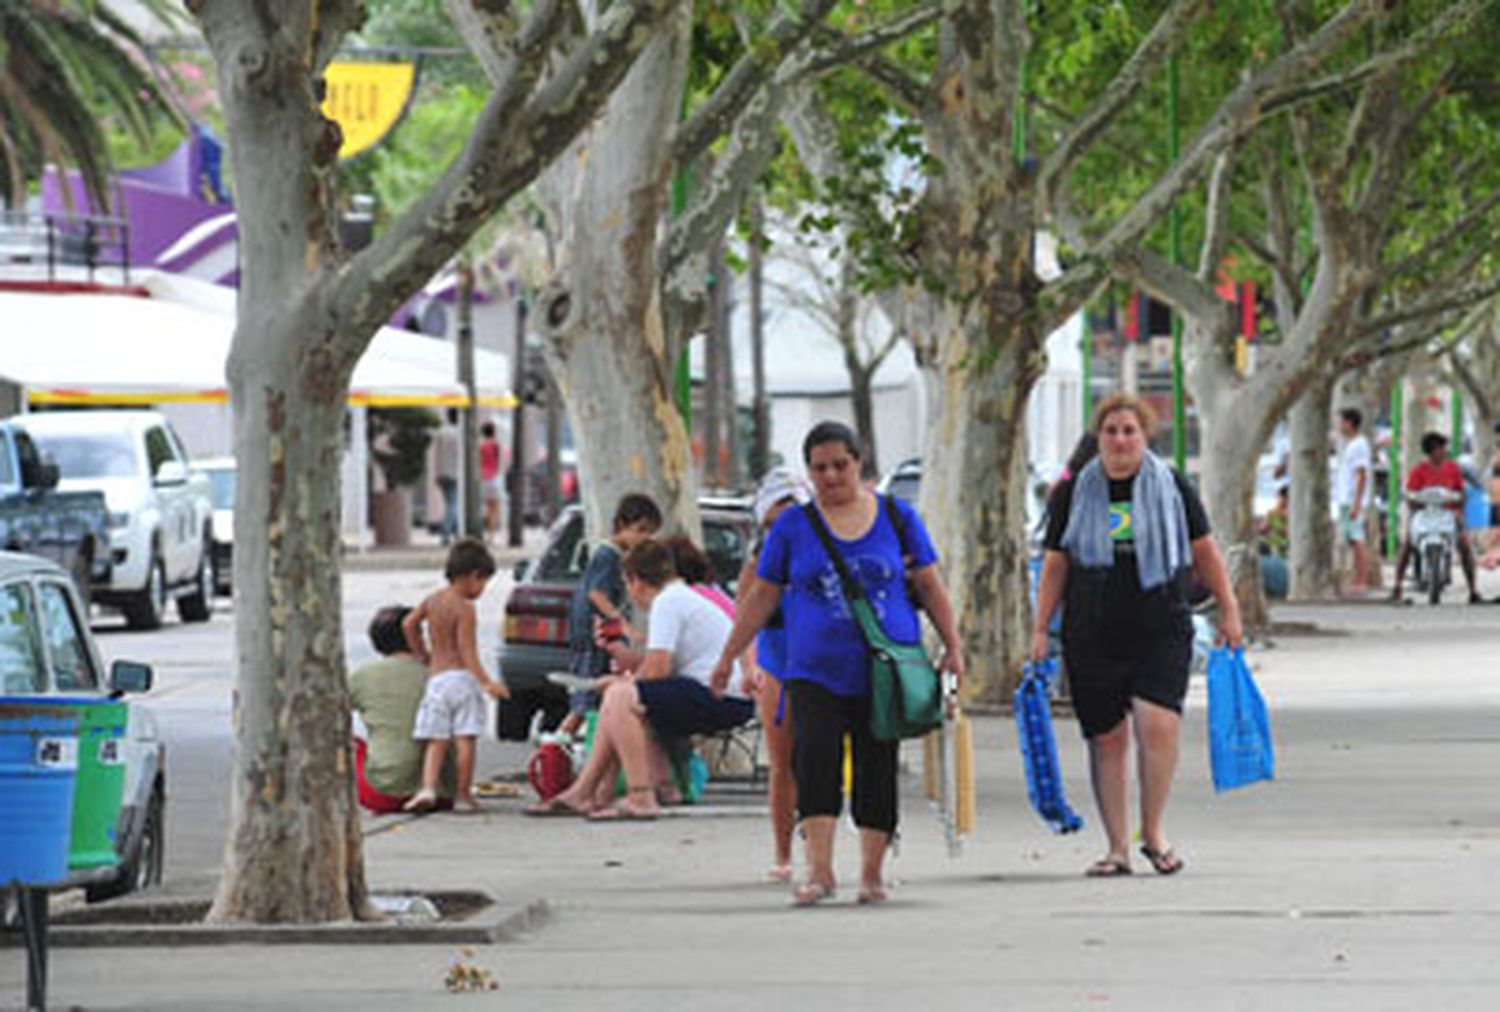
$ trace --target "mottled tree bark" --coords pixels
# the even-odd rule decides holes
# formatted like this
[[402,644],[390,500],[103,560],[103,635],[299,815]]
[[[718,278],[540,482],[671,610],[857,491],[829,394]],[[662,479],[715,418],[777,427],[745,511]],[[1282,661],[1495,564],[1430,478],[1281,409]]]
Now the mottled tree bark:
[[237,599],[236,751],[223,875],[209,917],[214,921],[320,922],[370,916],[353,782],[341,617],[339,465],[350,376],[378,327],[585,126],[634,59],[669,2],[616,3],[581,46],[554,61],[552,49],[561,14],[556,3],[542,2],[509,37],[503,77],[477,121],[468,147],[413,210],[352,258],[337,246],[330,184],[341,135],[320,113],[323,67],[364,13],[354,0],[193,1],[188,6],[199,19],[217,65],[236,183],[241,269],[239,312],[228,365],[239,479],[236,490],[234,576]]
[[1303,601],[1324,600],[1337,596],[1338,588],[1334,563],[1335,533],[1330,504],[1330,481],[1333,380],[1325,377],[1314,381],[1295,404],[1290,417],[1290,452],[1288,460],[1289,496],[1289,539],[1290,599]]

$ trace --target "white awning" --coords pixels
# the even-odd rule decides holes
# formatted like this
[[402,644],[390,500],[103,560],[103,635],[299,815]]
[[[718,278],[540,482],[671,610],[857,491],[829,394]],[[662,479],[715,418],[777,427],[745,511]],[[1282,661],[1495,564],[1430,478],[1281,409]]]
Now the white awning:
[[[148,274],[138,281],[134,292],[0,290],[0,378],[23,387],[32,404],[137,404],[227,401],[226,361],[235,325],[235,291],[217,285],[165,274]],[[468,399],[456,378],[456,348],[448,341],[386,327],[380,330],[355,369],[349,403],[372,406],[401,405],[465,406]],[[508,356],[476,348],[476,368],[481,404],[511,408]]]

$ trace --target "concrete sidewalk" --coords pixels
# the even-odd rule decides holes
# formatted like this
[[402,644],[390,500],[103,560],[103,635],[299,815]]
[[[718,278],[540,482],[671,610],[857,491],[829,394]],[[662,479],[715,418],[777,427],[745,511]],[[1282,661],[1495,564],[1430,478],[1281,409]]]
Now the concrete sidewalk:
[[[420,569],[442,572],[448,549],[443,545],[439,536],[423,529],[413,529],[410,544],[395,546],[368,544],[363,550],[356,542],[346,541],[343,547],[342,568],[347,571],[370,571]],[[504,530],[487,543],[501,571],[508,571],[519,561],[537,556],[545,542],[545,527],[528,526],[524,529],[522,546],[509,546]]]
[[[1173,879],[1154,876],[1142,859],[1130,879],[1085,880],[1080,871],[1102,851],[1078,738],[1069,721],[1058,724],[1070,798],[1088,822],[1082,834],[1054,838],[1028,809],[1012,724],[999,717],[977,721],[980,826],[959,860],[946,857],[937,821],[918,794],[917,752],[911,749],[893,901],[881,908],[855,907],[851,888],[822,909],[790,910],[785,888],[762,882],[770,845],[760,798],[732,785],[714,789],[706,804],[652,824],[602,825],[521,817],[522,799],[496,801],[483,816],[388,820],[366,842],[367,871],[378,889],[484,889],[504,904],[547,900],[552,916],[518,942],[477,947],[467,960],[495,975],[498,992],[453,997],[443,991],[443,975],[461,950],[451,945],[222,947],[170,949],[57,949],[53,955],[52,992],[55,1008],[160,1010],[505,1008],[510,1009],[796,1009],[826,1006],[1059,1009],[1493,1009],[1500,1000],[1500,790],[1500,608],[1288,608],[1278,614],[1348,635],[1288,636],[1255,657],[1278,739],[1279,780],[1220,797],[1209,787],[1202,683],[1194,683],[1170,827],[1188,868]],[[24,979],[19,951],[0,951],[0,1007],[20,1002]],[[840,871],[852,882],[855,837],[840,833]],[[491,752],[492,774],[514,770],[519,751]]]

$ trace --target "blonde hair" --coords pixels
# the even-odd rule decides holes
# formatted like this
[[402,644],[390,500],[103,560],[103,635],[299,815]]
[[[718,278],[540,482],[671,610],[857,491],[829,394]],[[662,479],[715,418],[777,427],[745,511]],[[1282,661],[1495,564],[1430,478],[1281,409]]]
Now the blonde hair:
[[1096,434],[1101,431],[1104,423],[1110,415],[1123,411],[1128,411],[1134,413],[1143,432],[1148,440],[1154,435],[1157,423],[1156,414],[1146,402],[1136,395],[1124,392],[1115,392],[1104,398],[1096,407],[1093,417],[1093,430]]

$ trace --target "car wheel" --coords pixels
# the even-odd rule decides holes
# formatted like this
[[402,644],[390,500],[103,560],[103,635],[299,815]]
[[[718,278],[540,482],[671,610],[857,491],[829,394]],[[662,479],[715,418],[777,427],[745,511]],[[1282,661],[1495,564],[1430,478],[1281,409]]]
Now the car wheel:
[[144,825],[130,852],[122,856],[117,876],[110,881],[88,886],[86,890],[86,900],[92,903],[114,898],[160,884],[164,876],[165,850],[165,804],[163,792],[159,786],[152,791]]
[[195,588],[193,592],[178,599],[177,604],[179,614],[184,622],[207,622],[212,616],[212,604],[215,592],[215,577],[210,561],[211,547],[205,541],[195,576]]
[[147,584],[142,590],[134,595],[124,608],[127,624],[131,629],[150,630],[161,628],[167,605],[167,592],[165,566],[159,557],[153,553],[148,572]]

